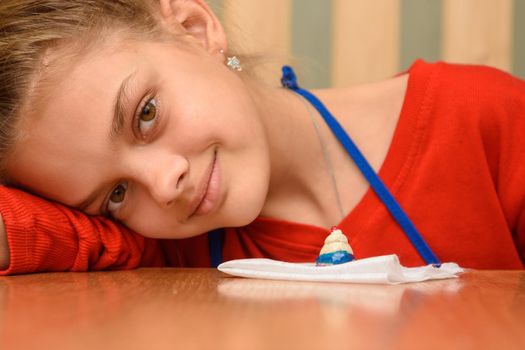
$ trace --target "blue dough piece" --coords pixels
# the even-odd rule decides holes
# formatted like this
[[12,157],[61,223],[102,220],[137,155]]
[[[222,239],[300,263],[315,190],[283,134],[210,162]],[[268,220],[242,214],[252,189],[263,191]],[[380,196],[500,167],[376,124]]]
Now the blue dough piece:
[[354,256],[346,251],[341,250],[339,251],[323,254],[322,254],[318,257],[316,261],[316,265],[320,266],[329,265],[333,265],[345,263],[354,260]]

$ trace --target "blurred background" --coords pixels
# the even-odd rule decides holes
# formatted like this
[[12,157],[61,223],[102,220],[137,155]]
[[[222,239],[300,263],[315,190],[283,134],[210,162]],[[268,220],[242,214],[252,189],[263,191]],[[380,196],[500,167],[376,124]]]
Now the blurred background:
[[336,87],[381,80],[407,69],[415,59],[422,58],[428,61],[444,60],[449,62],[483,64],[493,66],[525,78],[525,0],[207,0],[224,24],[231,40],[241,52],[261,56],[266,63],[261,73],[266,81],[277,85],[279,77],[279,66],[286,63],[298,68],[302,85],[309,88]]

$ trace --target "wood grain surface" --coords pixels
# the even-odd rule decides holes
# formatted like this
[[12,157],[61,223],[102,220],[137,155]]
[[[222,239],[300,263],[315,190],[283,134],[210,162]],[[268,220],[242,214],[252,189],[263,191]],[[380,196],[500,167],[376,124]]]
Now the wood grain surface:
[[292,349],[525,349],[525,272],[499,271],[469,271],[457,279],[401,285],[366,285],[294,282],[242,279],[227,276],[213,269],[142,269],[131,271],[78,273],[52,273],[0,278],[0,349]]

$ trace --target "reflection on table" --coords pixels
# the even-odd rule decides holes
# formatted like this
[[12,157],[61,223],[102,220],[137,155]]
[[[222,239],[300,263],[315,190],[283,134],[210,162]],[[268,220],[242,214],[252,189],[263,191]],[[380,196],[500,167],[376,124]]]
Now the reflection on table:
[[152,349],[271,349],[282,348],[305,349],[320,348],[341,349],[420,348],[501,349],[524,349],[525,343],[525,272],[499,271],[469,271],[457,279],[398,285],[372,285],[298,282],[245,279],[229,277],[213,269],[141,269],[132,271],[40,274],[0,278],[0,343],[2,349],[95,349],[99,348]]

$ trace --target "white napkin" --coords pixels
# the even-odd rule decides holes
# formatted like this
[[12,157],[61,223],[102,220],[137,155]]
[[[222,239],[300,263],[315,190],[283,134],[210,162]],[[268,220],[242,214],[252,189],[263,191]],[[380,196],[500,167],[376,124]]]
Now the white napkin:
[[401,265],[396,254],[355,260],[344,264],[325,266],[317,266],[312,263],[290,263],[268,259],[243,259],[227,261],[218,266],[218,270],[231,275],[252,278],[282,280],[326,282],[393,284],[439,279],[454,278],[464,270],[455,263],[444,263],[438,268],[431,265],[409,268]]

